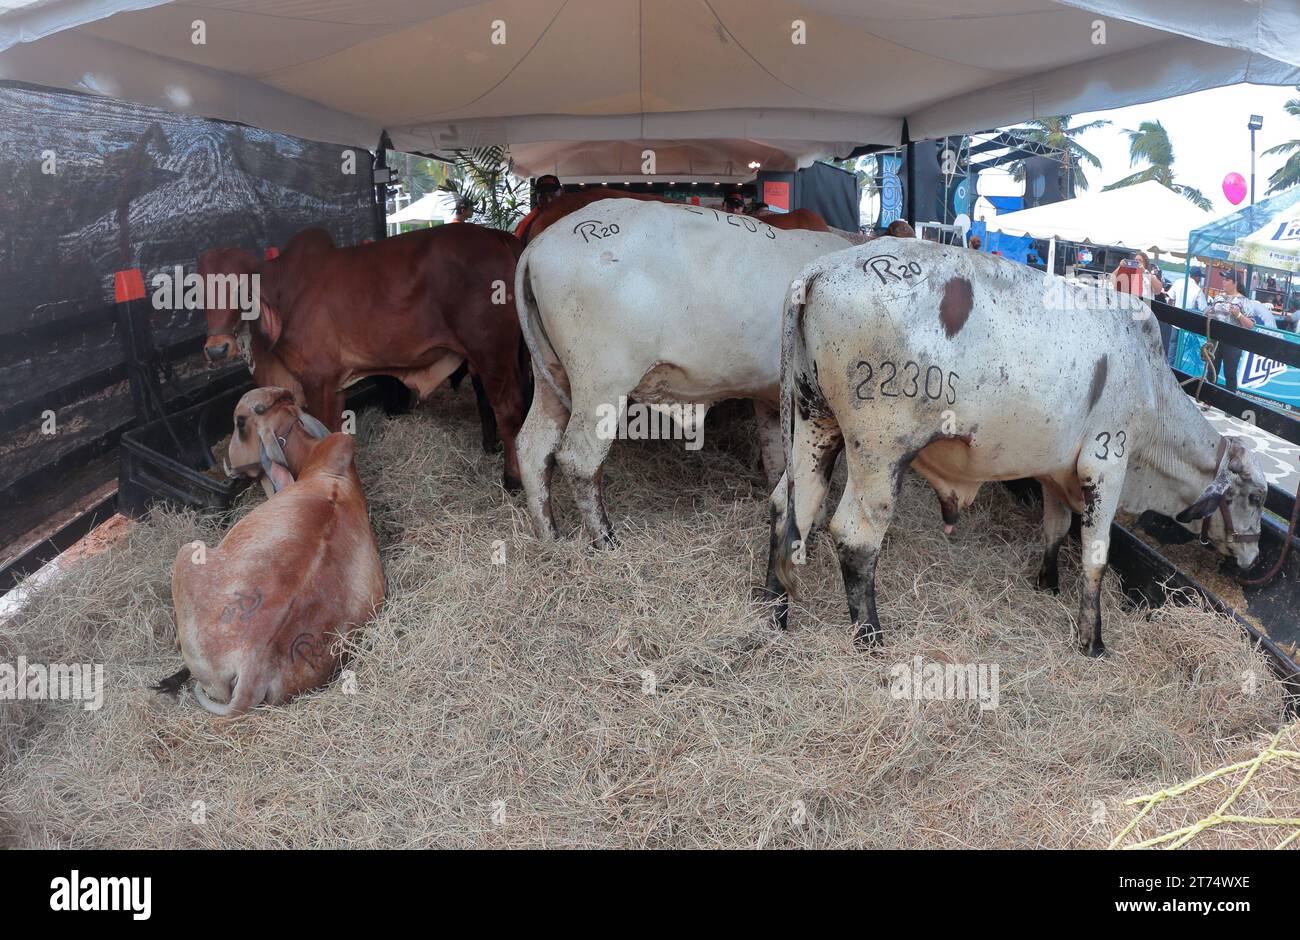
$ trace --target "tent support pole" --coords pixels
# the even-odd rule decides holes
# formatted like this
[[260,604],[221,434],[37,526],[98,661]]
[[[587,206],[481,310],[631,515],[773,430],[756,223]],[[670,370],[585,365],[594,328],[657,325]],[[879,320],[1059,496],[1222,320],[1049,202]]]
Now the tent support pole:
[[[388,182],[374,184],[374,197],[372,211],[374,221],[373,226],[376,240],[387,237],[386,205]],[[374,174],[381,170],[388,170],[387,151],[392,148],[392,142],[385,129],[380,136],[372,163],[372,182]]]
[[910,131],[905,118],[902,125],[902,135],[905,146],[906,171],[905,176],[906,193],[905,198],[905,217],[907,222],[915,228],[917,219],[915,189],[916,180],[915,165],[915,146],[910,136]]

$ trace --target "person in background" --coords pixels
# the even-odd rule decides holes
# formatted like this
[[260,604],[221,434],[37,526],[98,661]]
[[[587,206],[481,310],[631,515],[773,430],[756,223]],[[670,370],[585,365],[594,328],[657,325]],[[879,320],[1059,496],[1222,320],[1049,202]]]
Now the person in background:
[[[1208,315],[1215,320],[1252,330],[1255,326],[1254,318],[1244,309],[1245,298],[1239,281],[1229,280],[1222,295],[1213,299],[1208,308]],[[1223,368],[1225,383],[1228,390],[1235,393],[1238,389],[1238,374],[1242,352],[1240,348],[1232,347],[1221,341],[1217,341],[1213,361],[1216,377],[1221,366]]]
[[534,203],[532,209],[524,217],[517,226],[514,233],[517,238],[522,238],[525,231],[540,210],[563,194],[563,187],[557,176],[550,174],[545,174],[536,179],[533,196]]
[[884,234],[891,237],[908,238],[916,238],[916,232],[910,224],[902,219],[897,219],[889,224]]
[[738,191],[729,192],[725,195],[722,207],[722,211],[733,214],[745,214],[745,200],[743,194]]
[[1239,301],[1243,312],[1252,319],[1255,324],[1276,329],[1277,325],[1276,318],[1271,307],[1267,304],[1250,298],[1246,296],[1244,282],[1240,277],[1233,281],[1225,292],[1231,296],[1234,300]]
[[456,222],[468,222],[472,217],[474,213],[474,201],[466,197],[461,197],[457,202],[455,207],[453,221]]
[[1129,258],[1122,261],[1112,273],[1112,284],[1117,291],[1134,294],[1142,299],[1151,300],[1163,289],[1159,278],[1150,273],[1150,260],[1144,251],[1137,251]]
[[968,246],[971,250],[980,251],[982,243],[980,236],[975,235],[970,237],[968,244]]
[[1174,284],[1171,293],[1173,305],[1194,312],[1203,312],[1207,307],[1206,297],[1202,287],[1204,272],[1202,268],[1196,267],[1191,269],[1189,277],[1181,280]]

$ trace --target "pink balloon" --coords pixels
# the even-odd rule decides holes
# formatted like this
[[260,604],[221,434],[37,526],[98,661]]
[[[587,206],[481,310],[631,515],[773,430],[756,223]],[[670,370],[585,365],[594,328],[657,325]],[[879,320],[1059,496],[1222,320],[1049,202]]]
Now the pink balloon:
[[1246,181],[1240,173],[1230,172],[1224,178],[1222,185],[1223,193],[1232,205],[1239,205],[1247,195]]

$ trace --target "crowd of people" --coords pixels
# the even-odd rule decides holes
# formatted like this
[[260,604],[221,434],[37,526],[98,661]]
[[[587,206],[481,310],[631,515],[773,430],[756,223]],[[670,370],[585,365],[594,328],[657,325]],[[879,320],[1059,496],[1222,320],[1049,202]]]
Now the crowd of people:
[[[1292,316],[1279,323],[1278,316],[1270,305],[1250,297],[1245,282],[1240,273],[1234,271],[1224,280],[1222,289],[1211,295],[1205,283],[1205,271],[1201,266],[1193,267],[1188,277],[1173,283],[1163,277],[1158,267],[1152,263],[1145,252],[1137,251],[1120,263],[1112,273],[1112,281],[1116,290],[1163,302],[1196,313],[1202,313],[1212,320],[1248,329],[1263,326],[1276,329],[1280,327],[1295,330],[1296,317]],[[1222,369],[1225,384],[1230,391],[1237,392],[1239,366],[1243,351],[1220,340],[1213,340],[1213,363],[1216,374]],[[1170,325],[1160,322],[1163,344],[1168,348],[1172,331]]]

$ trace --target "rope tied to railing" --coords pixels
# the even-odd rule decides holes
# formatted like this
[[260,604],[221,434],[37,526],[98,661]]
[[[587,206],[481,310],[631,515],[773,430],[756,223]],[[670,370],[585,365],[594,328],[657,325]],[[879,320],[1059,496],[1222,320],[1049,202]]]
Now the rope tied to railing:
[[1214,362],[1217,353],[1218,341],[1212,339],[1211,333],[1213,318],[1210,313],[1211,308],[1207,306],[1205,313],[1206,320],[1205,333],[1205,342],[1201,345],[1199,353],[1203,365],[1201,375],[1197,377],[1190,377],[1179,385],[1184,388],[1195,380],[1196,389],[1192,396],[1197,402],[1201,401],[1201,391],[1205,382],[1217,384],[1217,368]]

